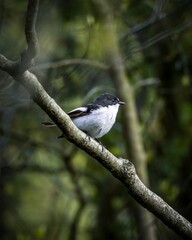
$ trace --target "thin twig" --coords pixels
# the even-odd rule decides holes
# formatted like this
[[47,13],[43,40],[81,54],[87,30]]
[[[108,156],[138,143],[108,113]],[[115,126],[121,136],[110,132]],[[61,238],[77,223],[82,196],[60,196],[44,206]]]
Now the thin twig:
[[65,59],[63,60],[62,60],[54,62],[40,64],[33,67],[35,69],[41,70],[48,69],[53,69],[61,67],[64,67],[72,65],[88,65],[92,67],[103,69],[105,70],[109,67],[104,63],[95,60],[85,59]]
[[21,55],[21,61],[19,69],[20,69],[20,72],[23,72],[29,69],[33,64],[33,60],[37,53],[38,53],[38,49],[39,47],[35,24],[36,24],[37,16],[39,5],[39,0],[32,0],[28,2],[28,4],[26,17],[25,24],[25,33],[27,45],[28,45],[26,51],[25,49]]

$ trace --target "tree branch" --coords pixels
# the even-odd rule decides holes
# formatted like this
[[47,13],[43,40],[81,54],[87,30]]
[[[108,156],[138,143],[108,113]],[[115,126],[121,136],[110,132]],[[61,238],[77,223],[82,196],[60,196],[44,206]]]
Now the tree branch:
[[[35,103],[44,111],[48,114],[49,117],[54,121],[64,134],[67,139],[89,154],[113,174],[113,176],[120,180],[127,188],[131,196],[160,219],[168,226],[185,239],[192,239],[192,225],[159,197],[147,188],[141,181],[137,175],[134,167],[132,163],[125,159],[117,158],[107,150],[102,148],[95,140],[89,138],[75,126],[68,116],[47,93],[34,75],[28,71],[23,72],[18,70],[14,73],[9,61],[2,54],[0,57],[0,68],[8,73],[18,82],[25,87],[30,94]],[[29,0],[29,4],[34,4],[33,11],[38,5],[38,1]],[[34,54],[29,54],[31,58],[34,57]],[[33,20],[33,25],[36,23]]]
[[38,51],[38,40],[35,25],[37,17],[38,10],[39,4],[39,0],[29,0],[27,9],[25,25],[25,33],[27,44],[27,49],[24,50],[21,54],[21,56],[19,60],[13,61],[7,59],[2,55],[0,55],[0,69],[5,71],[11,75],[12,76],[20,75],[30,68],[33,64],[33,60],[36,55]]
[[64,67],[72,65],[87,65],[91,67],[98,68],[104,70],[108,68],[108,66],[104,63],[95,60],[87,59],[63,59],[65,60],[60,60],[55,62],[45,63],[44,63],[34,66],[34,69],[42,70],[47,69],[53,69],[61,67]]
[[58,126],[64,134],[67,139],[85,151],[103,165],[107,169],[127,187],[130,194],[135,199],[143,206],[153,213],[167,225],[180,235],[186,239],[192,239],[192,225],[159,197],[148,189],[140,180],[137,175],[134,167],[130,161],[123,159],[119,159],[115,157],[112,153],[105,149],[101,150],[101,146],[93,139],[88,139],[86,135],[77,128],[72,122],[69,117],[45,91],[42,86],[34,75],[28,71],[20,76],[16,76],[15,80],[21,83],[28,91],[31,95],[32,98],[48,115]]
[[35,25],[37,17],[39,5],[39,0],[32,0],[28,2],[28,6],[27,10],[25,26],[25,33],[26,39],[28,46],[27,53],[31,59],[35,57],[38,52],[38,47],[39,49],[38,43],[38,39],[36,31],[36,29]]
[[131,28],[131,32],[135,34],[138,33],[148,27],[149,27],[158,21],[162,18],[162,10],[164,3],[165,5],[165,0],[156,0],[156,3],[152,14],[150,18],[144,22],[135,26]]
[[33,59],[36,55],[38,52],[39,45],[38,43],[38,39],[35,26],[36,21],[38,12],[39,4],[39,0],[30,0],[32,1],[28,1],[27,14],[26,13],[25,28],[25,34],[27,45],[28,45],[26,51],[25,49],[21,55],[20,67],[19,68],[21,73],[29,69],[33,64]]

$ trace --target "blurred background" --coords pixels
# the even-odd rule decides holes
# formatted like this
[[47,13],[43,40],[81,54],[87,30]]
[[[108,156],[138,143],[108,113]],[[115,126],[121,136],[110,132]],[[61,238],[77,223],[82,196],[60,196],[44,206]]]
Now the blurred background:
[[[110,92],[127,101],[134,108],[129,112],[129,107],[121,108],[116,124],[110,132],[102,138],[102,142],[115,156],[127,158],[138,166],[141,179],[156,193],[191,222],[192,220],[192,104],[191,57],[192,40],[192,2],[188,0],[183,1],[179,0],[136,1],[130,0],[93,1],[73,0],[41,0],[37,22],[40,50],[32,69],[46,90],[66,112],[93,100],[99,93]],[[160,239],[181,239],[157,219],[146,215],[130,196],[127,189],[97,162],[65,139],[56,139],[62,133],[56,128],[44,128],[40,122],[49,120],[45,113],[31,100],[26,90],[5,73],[0,70],[0,240],[7,240],[66,240],[143,239],[153,240]],[[0,53],[15,61],[26,46],[24,31],[25,15],[27,7],[27,1],[0,0]],[[123,133],[129,130],[135,136],[138,132],[138,125],[131,127],[130,120],[125,117],[133,112],[136,118],[132,121],[141,125],[139,140],[145,165],[136,162],[138,157],[134,155],[132,138]],[[110,63],[116,53],[123,67],[124,83],[129,91],[123,92],[117,89],[122,83],[115,71],[111,71],[110,66],[115,69],[116,64]]]

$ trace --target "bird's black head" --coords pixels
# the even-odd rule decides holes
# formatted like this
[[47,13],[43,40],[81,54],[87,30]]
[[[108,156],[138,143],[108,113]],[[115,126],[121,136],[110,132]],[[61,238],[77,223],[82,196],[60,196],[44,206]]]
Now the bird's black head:
[[103,93],[105,94],[102,94],[96,98],[97,99],[93,102],[96,104],[100,105],[104,107],[108,107],[110,105],[114,105],[118,104],[120,105],[124,105],[125,103],[121,101],[115,96],[112,95],[108,93]]

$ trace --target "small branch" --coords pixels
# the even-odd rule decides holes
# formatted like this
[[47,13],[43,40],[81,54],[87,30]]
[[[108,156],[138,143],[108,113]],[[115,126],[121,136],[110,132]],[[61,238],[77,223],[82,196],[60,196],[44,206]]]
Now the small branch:
[[32,59],[33,58],[34,58],[38,52],[39,44],[38,45],[38,40],[35,26],[37,17],[39,2],[39,0],[31,0],[33,1],[29,1],[27,11],[25,26],[25,33],[28,46],[28,53]]
[[160,80],[156,78],[152,77],[150,78],[144,79],[139,81],[134,84],[135,89],[136,88],[140,88],[145,87],[155,86],[159,84],[160,84]]
[[[136,36],[139,36],[145,29],[153,27],[154,29],[158,29],[158,24],[165,25],[163,26],[168,26],[168,28],[162,28],[166,30],[155,33],[153,37],[144,41],[144,39],[143,38],[140,42],[141,47],[139,48],[132,49],[131,53],[130,53],[126,56],[129,57],[135,53],[143,50],[167,37],[176,33],[181,32],[190,27],[191,27],[191,21],[189,20],[185,20],[185,22],[181,21],[182,14],[183,14],[192,7],[192,2],[190,1],[183,1],[180,6],[175,9],[168,14],[164,14],[163,15],[162,10],[165,4],[166,0],[156,0],[156,5],[153,12],[151,17],[146,21],[135,26],[131,27],[132,28],[125,33],[120,36],[119,40],[120,42],[125,40],[126,39],[132,34],[136,34]],[[176,19],[180,19],[179,23],[174,21],[174,26],[171,26],[167,23],[173,18]]]
[[28,47],[21,54],[21,58],[16,61],[12,61],[5,58],[7,57],[0,55],[0,70],[3,70],[10,74],[10,75],[14,77],[14,76],[19,75],[23,73],[30,68],[33,64],[33,60],[36,55],[38,51],[38,40],[35,27],[37,17],[39,2],[39,0],[29,0],[28,2],[28,6],[26,15],[25,30],[25,34]]
[[103,69],[105,70],[109,67],[104,63],[95,60],[85,59],[65,59],[63,60],[62,60],[54,62],[40,64],[35,66],[34,69],[42,70],[47,69],[53,69],[61,67],[64,67],[72,65],[88,65],[92,67]]
[[21,55],[20,72],[23,72],[28,69],[33,65],[33,60],[36,55],[38,52],[39,45],[35,26],[36,22],[39,4],[39,0],[30,0],[28,3],[26,18],[25,23],[25,33],[27,44],[28,46],[26,50],[25,49]]
[[142,23],[131,28],[131,32],[134,33],[138,33],[146,28],[150,27],[152,25],[157,22],[161,19],[162,19],[162,10],[164,3],[165,0],[156,0],[156,4],[154,8],[154,10],[151,17],[146,21]]
[[18,68],[18,65],[19,61],[14,61],[16,62],[7,59],[6,57],[1,54],[0,55],[0,70],[2,70],[6,72],[12,76],[15,74]]

